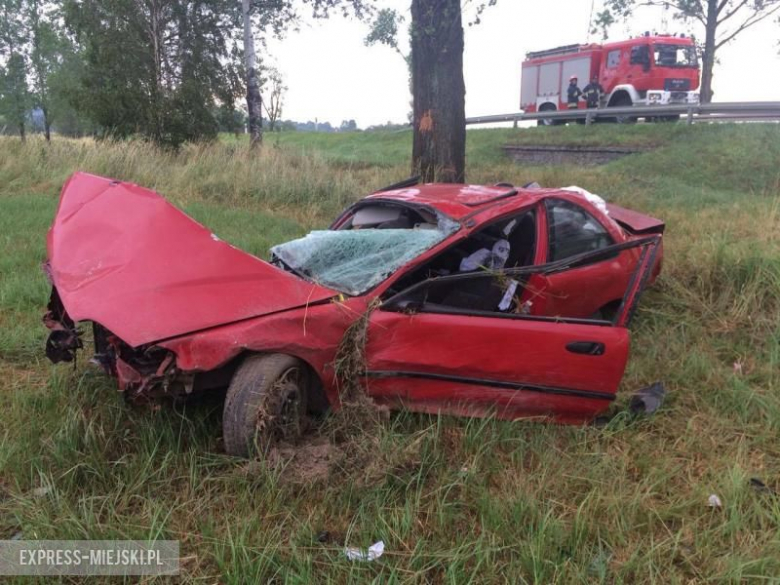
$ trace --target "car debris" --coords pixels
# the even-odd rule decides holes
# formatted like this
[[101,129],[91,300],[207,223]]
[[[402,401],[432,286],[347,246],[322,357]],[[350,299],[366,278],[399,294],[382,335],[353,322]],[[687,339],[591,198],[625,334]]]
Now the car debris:
[[749,481],[749,485],[757,492],[774,496],[778,496],[778,492],[772,488],[768,486],[761,479],[753,477]]
[[636,391],[629,401],[629,409],[633,415],[644,415],[648,416],[654,414],[661,406],[665,397],[665,388],[661,382],[657,382],[649,386]]
[[722,506],[722,502],[720,498],[715,494],[711,494],[708,498],[708,506],[712,508],[721,508]]
[[383,541],[378,541],[365,550],[359,548],[349,547],[345,548],[344,553],[348,560],[355,561],[373,561],[381,557],[384,553],[385,546]]
[[529,418],[581,425],[607,409],[615,397],[629,354],[629,325],[643,291],[661,271],[663,222],[574,189],[517,188],[506,184],[490,186],[403,183],[368,195],[345,210],[328,229],[273,247],[269,263],[229,245],[154,192],[137,185],[78,172],[66,182],[47,240],[48,259],[45,269],[53,288],[44,322],[51,331],[46,350],[52,361],[72,361],[83,344],[79,322],[91,322],[96,362],[113,378],[129,400],[144,401],[228,387],[222,422],[226,452],[244,457],[258,450],[258,429],[269,441],[278,435],[289,441],[310,414],[340,407],[342,388],[335,363],[340,346],[353,326],[360,325],[363,344],[350,372],[368,397],[383,408],[512,419]]

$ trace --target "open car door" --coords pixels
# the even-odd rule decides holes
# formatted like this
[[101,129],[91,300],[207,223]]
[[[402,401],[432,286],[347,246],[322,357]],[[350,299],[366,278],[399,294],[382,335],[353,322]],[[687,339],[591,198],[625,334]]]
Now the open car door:
[[[588,421],[607,408],[615,396],[627,362],[629,347],[628,325],[652,267],[660,236],[651,236],[541,266],[506,270],[496,273],[478,272],[435,278],[417,284],[385,301],[370,317],[367,351],[367,380],[369,394],[380,402],[413,410],[478,416],[492,414],[502,418],[537,417],[572,423]],[[469,296],[455,294],[458,288],[473,286],[481,282],[504,290],[513,280],[519,283],[512,293],[517,298],[522,298],[528,285],[554,274],[572,270],[600,255],[610,255],[630,248],[640,248],[640,259],[624,293],[622,303],[613,321],[537,316],[514,312],[475,310],[456,301]]]

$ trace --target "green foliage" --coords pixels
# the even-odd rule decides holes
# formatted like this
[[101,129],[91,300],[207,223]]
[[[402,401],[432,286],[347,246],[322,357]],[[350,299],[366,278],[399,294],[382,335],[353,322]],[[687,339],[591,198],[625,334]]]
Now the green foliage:
[[30,104],[29,88],[26,75],[28,63],[25,42],[24,21],[22,11],[23,5],[22,0],[0,0],[0,56],[5,57],[5,66],[0,69],[0,110],[7,122],[17,129],[24,140],[25,136],[26,115]]
[[0,71],[2,77],[0,85],[0,107],[9,123],[17,127],[24,138],[27,111],[31,103],[26,77],[27,64],[24,55],[14,51],[9,57],[5,68]]
[[66,23],[83,47],[85,64],[75,98],[81,112],[93,119],[108,134],[119,137],[141,134],[162,145],[177,146],[188,140],[213,139],[218,131],[218,123],[213,113],[216,101],[231,106],[241,90],[239,56],[236,46],[235,5],[227,0],[205,0],[140,3],[133,0],[65,0]]
[[404,19],[402,15],[394,9],[385,8],[378,11],[367,35],[364,40],[365,46],[371,46],[377,44],[382,44],[390,47],[403,55],[398,44],[398,31],[399,25],[403,23]]

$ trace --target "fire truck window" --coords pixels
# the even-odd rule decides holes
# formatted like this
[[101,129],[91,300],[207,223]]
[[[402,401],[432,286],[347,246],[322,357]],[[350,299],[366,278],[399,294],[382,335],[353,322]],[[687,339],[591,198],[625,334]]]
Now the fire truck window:
[[607,231],[596,219],[579,206],[562,200],[547,200],[547,214],[549,226],[549,256],[548,261],[556,261],[574,255],[607,247],[614,243]]
[[659,44],[653,45],[655,63],[659,66],[670,67],[696,67],[698,62],[695,47],[686,45]]
[[632,47],[631,52],[630,63],[635,64],[644,65],[649,64],[649,50],[647,45],[641,45]]
[[607,68],[613,68],[618,66],[620,61],[620,52],[619,48],[618,50],[614,50],[609,52],[607,56]]

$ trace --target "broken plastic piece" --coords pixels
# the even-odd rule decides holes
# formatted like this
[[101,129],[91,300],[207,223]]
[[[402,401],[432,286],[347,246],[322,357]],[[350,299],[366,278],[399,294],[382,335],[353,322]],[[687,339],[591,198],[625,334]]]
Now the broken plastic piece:
[[500,311],[507,311],[510,307],[516,291],[519,284],[517,280],[510,280],[509,284],[498,306]]
[[463,259],[460,264],[460,271],[464,272],[473,271],[482,268],[494,270],[503,268],[509,256],[510,246],[507,240],[499,239],[493,246],[491,250],[484,248],[480,249]]
[[354,561],[374,561],[383,555],[384,551],[384,541],[379,541],[369,547],[367,551],[358,548],[348,547],[345,550],[345,554],[348,559]]
[[662,404],[665,396],[665,388],[661,382],[656,382],[650,386],[640,389],[632,396],[629,404],[629,408],[632,413],[636,415],[641,414],[650,415],[656,412]]
[[583,196],[591,203],[595,206],[601,211],[608,216],[609,212],[606,202],[603,198],[598,195],[592,193],[580,187],[576,186],[571,186],[563,189],[567,191],[572,191],[577,193]]
[[754,488],[757,492],[766,493],[777,496],[778,494],[776,491],[768,486],[761,480],[757,478],[751,478],[749,481],[750,486]]
[[722,503],[719,497],[715,494],[711,494],[708,499],[708,506],[714,508],[720,508],[722,507]]

